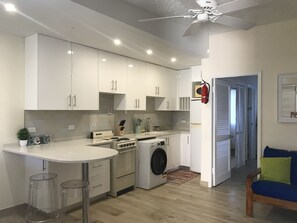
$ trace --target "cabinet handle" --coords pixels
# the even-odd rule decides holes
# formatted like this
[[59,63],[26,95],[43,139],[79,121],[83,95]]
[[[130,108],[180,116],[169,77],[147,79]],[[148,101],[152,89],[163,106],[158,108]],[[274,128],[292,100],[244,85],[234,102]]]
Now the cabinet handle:
[[95,166],[94,164],[93,168],[97,168],[103,166],[102,164]]
[[73,106],[76,107],[76,95],[74,95],[73,98]]
[[135,99],[135,105],[136,109],[138,104],[137,103],[137,99]]
[[114,90],[114,80],[112,80],[111,83],[111,90]]
[[104,185],[100,184],[96,186],[91,187],[94,188],[92,189],[98,188]]
[[160,89],[159,85],[157,89],[158,89],[158,96],[160,94],[159,87]]
[[115,80],[115,90],[117,90],[117,80]]
[[46,169],[46,165],[45,160],[43,160],[42,169],[42,171],[45,171]]
[[167,109],[169,109],[169,101],[167,101]]
[[68,107],[71,107],[72,103],[71,94],[67,97],[68,103]]
[[156,85],[155,90],[155,95],[159,94],[158,93],[158,88],[157,90],[158,87]]

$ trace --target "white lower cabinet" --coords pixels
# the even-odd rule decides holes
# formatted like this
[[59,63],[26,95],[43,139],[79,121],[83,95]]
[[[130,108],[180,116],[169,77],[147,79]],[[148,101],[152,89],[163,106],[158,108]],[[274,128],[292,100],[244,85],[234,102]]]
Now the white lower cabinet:
[[180,162],[182,166],[185,166],[190,167],[190,134],[182,133],[181,136],[180,146],[181,150],[181,158]]
[[[25,182],[26,194],[28,194],[29,184],[29,179],[31,175],[42,173],[57,173],[58,198],[59,208],[61,207],[61,193],[60,195],[61,187],[61,183],[66,181],[78,179],[82,179],[82,168],[81,164],[69,164],[52,162],[44,161],[43,160],[29,157],[25,157],[25,169],[26,167]],[[90,163],[89,164],[89,170],[90,192],[90,198],[106,193],[110,190],[110,160],[106,160]],[[68,205],[81,201],[81,197],[77,197],[72,199]],[[27,203],[28,198],[26,198]]]
[[180,166],[180,134],[173,134],[171,135],[157,137],[166,140],[167,150],[167,170],[171,170],[176,169]]

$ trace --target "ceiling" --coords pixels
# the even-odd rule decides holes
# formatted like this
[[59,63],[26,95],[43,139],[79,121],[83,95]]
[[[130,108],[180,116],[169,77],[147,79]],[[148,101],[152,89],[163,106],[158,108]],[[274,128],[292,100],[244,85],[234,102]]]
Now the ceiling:
[[[130,57],[177,69],[183,69],[191,66],[200,64],[201,58],[207,57],[208,43],[208,39],[209,35],[217,33],[230,31],[234,29],[215,24],[207,25],[202,26],[197,34],[192,36],[185,37],[181,36],[190,22],[186,20],[175,19],[141,23],[138,22],[139,19],[156,17],[160,16],[181,15],[186,13],[188,9],[197,7],[195,0],[24,0],[6,0],[5,2],[0,0],[0,32],[11,33],[25,37],[35,33],[39,33],[83,44],[89,46],[109,51]],[[297,0],[263,0],[266,4],[251,8],[227,14],[232,16],[256,23],[257,25],[261,25],[291,19],[297,17]],[[5,11],[1,5],[9,1],[14,3],[18,9],[17,13],[11,14]],[[115,38],[122,39],[123,45],[119,47],[115,46],[112,41]],[[150,56],[146,55],[145,50],[151,48],[154,54]],[[169,62],[171,57],[177,57],[177,62],[173,63]],[[231,0],[217,0],[218,4],[226,3]]]

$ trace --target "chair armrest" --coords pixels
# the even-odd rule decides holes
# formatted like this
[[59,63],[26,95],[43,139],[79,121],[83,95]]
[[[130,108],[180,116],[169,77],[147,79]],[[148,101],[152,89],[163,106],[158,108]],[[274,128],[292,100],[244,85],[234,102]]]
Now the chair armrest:
[[258,169],[254,171],[247,176],[247,180],[249,180],[253,181],[255,177],[261,173],[261,168],[258,168]]
[[248,175],[246,179],[246,215],[252,217],[253,215],[253,191],[251,187],[257,175],[259,175],[261,172],[261,168],[258,168],[258,169]]

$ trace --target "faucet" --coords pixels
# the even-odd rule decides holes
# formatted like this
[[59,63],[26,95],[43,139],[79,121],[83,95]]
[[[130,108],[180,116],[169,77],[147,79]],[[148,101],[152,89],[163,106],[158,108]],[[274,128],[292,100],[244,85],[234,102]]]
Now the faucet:
[[147,119],[146,117],[145,126],[145,132],[150,132],[150,120],[152,120],[148,117]]

